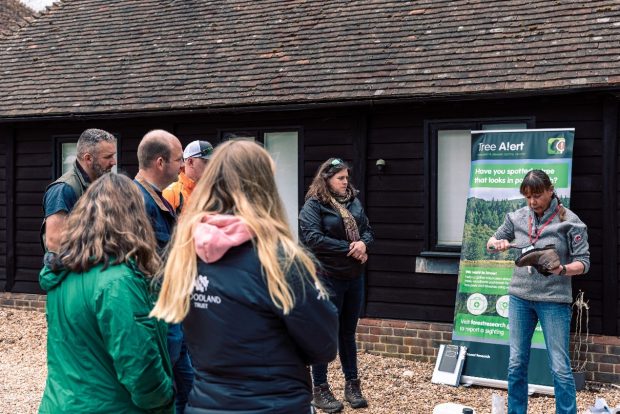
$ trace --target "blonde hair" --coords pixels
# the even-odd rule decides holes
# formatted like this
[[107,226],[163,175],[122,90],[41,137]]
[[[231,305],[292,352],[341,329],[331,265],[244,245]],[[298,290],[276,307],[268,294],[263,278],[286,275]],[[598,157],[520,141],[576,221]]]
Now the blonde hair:
[[68,218],[61,237],[61,259],[65,267],[76,272],[84,272],[100,263],[104,263],[104,268],[111,264],[128,263],[132,261],[145,276],[153,276],[160,266],[160,261],[155,252],[156,240],[149,220],[146,214],[143,197],[130,178],[110,172],[97,179],[79,199]]
[[169,322],[180,322],[189,311],[189,297],[193,290],[197,269],[197,259],[194,246],[193,233],[195,226],[207,214],[231,214],[241,218],[255,237],[254,242],[271,299],[276,306],[286,314],[294,307],[295,295],[286,276],[293,270],[311,279],[321,292],[326,293],[316,275],[315,264],[309,255],[294,241],[286,220],[285,211],[275,184],[273,160],[263,148],[251,141],[227,141],[216,148],[201,178],[192,193],[189,203],[180,218],[173,236],[171,249],[165,266],[163,283],[159,297],[151,315]]

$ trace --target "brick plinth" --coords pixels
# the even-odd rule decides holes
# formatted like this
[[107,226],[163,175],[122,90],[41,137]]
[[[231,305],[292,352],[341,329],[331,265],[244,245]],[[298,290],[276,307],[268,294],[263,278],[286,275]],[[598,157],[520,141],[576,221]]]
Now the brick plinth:
[[45,312],[46,300],[46,296],[44,295],[31,294],[0,292],[0,307],[16,308],[20,309],[33,310]]
[[[440,344],[447,344],[451,343],[453,325],[445,323],[434,323],[410,321],[375,319],[364,318],[359,321],[357,332],[357,342],[358,348],[377,355],[435,363]],[[589,335],[587,342],[587,350],[582,342],[580,360],[586,362],[586,379],[591,382],[616,384],[620,383],[620,337],[614,337],[595,335]],[[575,341],[571,337],[571,349],[575,349]]]

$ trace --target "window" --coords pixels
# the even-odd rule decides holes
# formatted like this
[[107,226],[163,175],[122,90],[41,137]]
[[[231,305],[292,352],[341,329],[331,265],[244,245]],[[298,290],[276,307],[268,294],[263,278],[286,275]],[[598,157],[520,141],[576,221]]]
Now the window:
[[432,252],[452,253],[456,256],[460,253],[469,183],[471,156],[471,130],[492,129],[523,129],[535,127],[533,119],[525,118],[499,120],[495,119],[487,121],[444,121],[428,122],[426,126],[427,146],[430,170],[427,174],[428,225],[426,249]]
[[277,188],[285,208],[289,225],[294,238],[298,240],[298,214],[300,207],[300,201],[303,197],[299,184],[302,180],[300,167],[299,138],[300,130],[268,130],[220,131],[221,140],[238,139],[252,140],[262,143],[274,160],[276,165],[275,178]]
[[264,142],[265,148],[270,154],[274,160],[276,165],[275,180],[280,195],[283,201],[292,234],[295,240],[298,240],[299,181],[298,133],[295,130],[290,132],[273,132],[264,134]]
[[261,135],[259,131],[253,130],[255,131],[222,131],[220,135],[220,140],[223,141],[234,139],[242,139],[248,140],[257,141],[262,143]]
[[[79,138],[79,135],[67,135],[65,136],[57,136],[53,137],[54,144],[53,169],[53,178],[54,180],[58,178],[66,172],[70,170],[76,159],[77,153],[77,142]],[[116,157],[118,163],[118,156],[119,138],[118,134],[114,134],[117,139],[117,153]],[[112,170],[113,172],[117,173],[117,166],[115,165]]]
[[471,141],[469,131],[461,130],[442,130],[438,132],[437,143],[437,189],[437,244],[443,246],[457,247],[461,245],[467,198],[469,188],[468,183],[471,158]]
[[77,153],[77,142],[64,142],[60,144],[61,146],[61,168],[60,175],[62,175],[71,169],[74,162],[75,162]]

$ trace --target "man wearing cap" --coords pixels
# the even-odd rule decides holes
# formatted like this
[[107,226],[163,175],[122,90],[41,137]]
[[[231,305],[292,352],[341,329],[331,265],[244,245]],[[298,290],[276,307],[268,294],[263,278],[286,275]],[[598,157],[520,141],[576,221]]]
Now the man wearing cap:
[[73,208],[90,183],[111,170],[116,163],[116,138],[110,133],[100,129],[91,128],[85,130],[80,136],[77,142],[77,149],[76,159],[70,170],[55,181],[47,186],[43,201],[44,212],[45,216],[41,228],[41,241],[46,251],[58,252],[60,245],[60,238],[67,216]]
[[197,182],[202,175],[209,159],[213,151],[213,147],[208,141],[196,140],[188,144],[183,152],[184,164],[184,170],[180,173],[177,181],[169,185],[163,192],[163,196],[172,206],[179,215],[183,208],[187,203],[190,195]]

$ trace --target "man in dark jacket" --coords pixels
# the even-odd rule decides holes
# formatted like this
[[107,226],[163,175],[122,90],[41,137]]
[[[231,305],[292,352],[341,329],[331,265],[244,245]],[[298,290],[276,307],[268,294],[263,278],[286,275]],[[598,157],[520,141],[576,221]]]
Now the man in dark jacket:
[[[181,144],[177,137],[164,130],[152,130],[145,135],[138,146],[138,153],[139,171],[134,180],[144,196],[146,211],[154,230],[161,256],[170,240],[176,219],[175,211],[162,195],[162,190],[176,180],[183,164],[183,153]],[[173,369],[176,392],[176,404],[177,414],[183,414],[188,395],[192,386],[194,374],[180,324],[170,324],[168,330],[168,349]]]
[[80,136],[77,143],[77,155],[71,169],[47,187],[43,200],[45,217],[41,229],[41,239],[46,251],[57,252],[60,245],[60,238],[66,218],[88,186],[92,182],[104,174],[109,172],[116,163],[116,138],[111,134],[103,130],[91,128],[84,131]]

